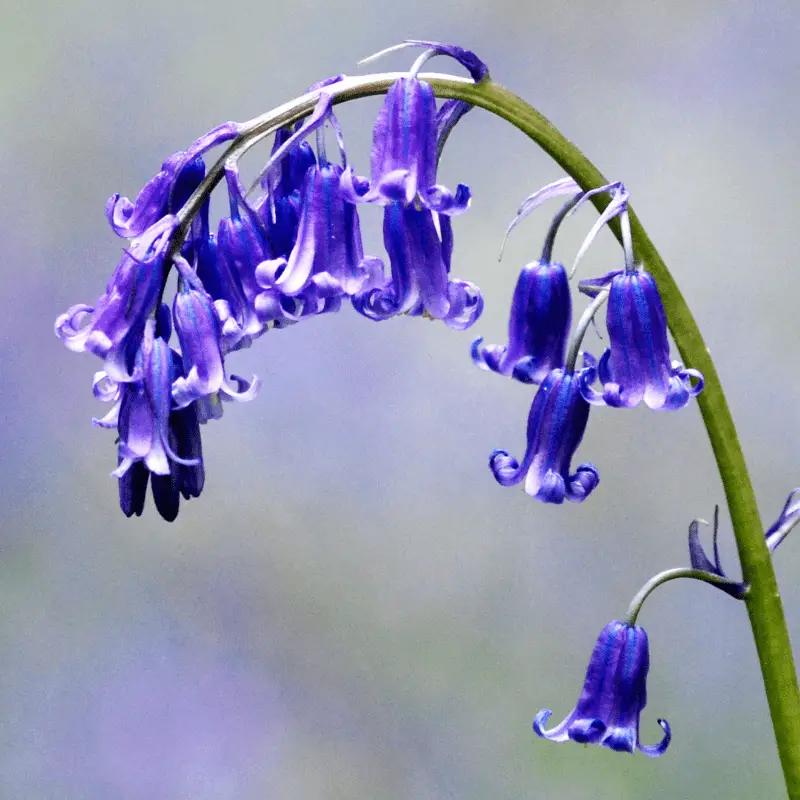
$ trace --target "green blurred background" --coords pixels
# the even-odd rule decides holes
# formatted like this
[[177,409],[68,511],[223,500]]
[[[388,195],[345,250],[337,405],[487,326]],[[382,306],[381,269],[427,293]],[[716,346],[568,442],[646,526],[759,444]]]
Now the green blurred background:
[[[90,396],[97,359],[69,354],[52,334],[53,319],[71,304],[96,299],[121,253],[102,212],[112,191],[133,196],[167,156],[222,120],[254,117],[330,73],[357,72],[356,60],[406,37],[437,39],[475,49],[497,78],[527,98],[585,150],[609,177],[626,181],[640,216],[694,308],[729,393],[767,524],[800,479],[798,448],[797,259],[800,8],[795,0],[670,2],[339,2],[71,2],[3,0],[0,39],[0,235],[3,273],[0,558],[0,797],[13,799],[400,798],[780,798],[782,783],[744,610],[707,586],[670,584],[650,599],[640,619],[651,636],[652,666],[641,738],[656,741],[658,715],[670,719],[675,737],[667,755],[658,761],[538,740],[530,720],[544,706],[559,720],[575,704],[594,637],[653,572],[686,563],[686,527],[695,516],[710,518],[722,495],[696,405],[679,414],[594,411],[578,457],[598,465],[602,484],[587,503],[551,508],[493,482],[486,460],[495,446],[522,454],[531,389],[472,368],[467,350],[474,335],[504,342],[509,299],[518,268],[537,254],[549,212],[543,210],[515,233],[500,265],[496,258],[502,233],[521,198],[561,173],[516,131],[478,110],[466,118],[448,142],[440,178],[473,187],[473,210],[455,222],[454,274],[482,285],[487,312],[469,333],[405,317],[378,326],[350,312],[267,335],[228,363],[237,373],[263,376],[262,394],[204,429],[207,489],[170,527],[148,506],[142,519],[126,520],[117,507],[113,435],[90,428],[90,417],[104,411]],[[350,159],[364,174],[377,99],[341,109]],[[793,635],[800,633],[800,544],[789,539],[777,563]],[[581,268],[583,277],[603,273],[620,262],[607,232]],[[569,224],[556,255],[568,261],[594,217],[588,208]],[[379,210],[365,209],[361,219],[369,249],[381,255]],[[722,513],[722,558],[736,571],[727,515]],[[412,56],[398,53],[379,66],[402,70]]]

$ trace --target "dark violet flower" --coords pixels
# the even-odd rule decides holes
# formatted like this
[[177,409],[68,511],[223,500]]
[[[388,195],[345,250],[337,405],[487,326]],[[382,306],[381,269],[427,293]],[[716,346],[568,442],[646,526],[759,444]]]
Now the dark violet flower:
[[303,197],[296,240],[288,259],[282,257],[263,262],[256,271],[256,280],[266,288],[273,286],[285,295],[295,296],[313,286],[315,294],[321,297],[333,297],[343,294],[351,296],[364,289],[371,288],[382,276],[382,264],[378,259],[364,256],[358,216],[355,205],[345,199],[340,189],[341,167],[326,162],[308,169],[305,175]]
[[[230,216],[220,220],[217,238],[217,268],[220,274],[225,276],[223,282],[226,287],[226,295],[222,299],[228,302],[229,318],[236,321],[235,335],[242,338],[247,337],[248,342],[264,333],[266,320],[261,319],[255,309],[255,298],[262,291],[255,278],[256,267],[263,261],[272,257],[265,235],[259,224],[246,209],[242,212],[232,204]],[[235,341],[228,344],[229,350],[238,345]]]
[[168,216],[161,219],[132,241],[110,279],[105,292],[94,307],[83,305],[74,306],[56,320],[55,331],[69,349],[79,352],[88,351],[104,359],[106,372],[116,381],[127,381],[133,377],[134,363],[140,344],[146,320],[156,309],[165,279],[164,259],[177,223],[177,217]]
[[[389,90],[374,127],[371,162],[371,187],[366,193],[356,188],[350,188],[351,199],[356,202],[376,202],[384,205],[399,202],[408,206],[418,201],[424,207],[441,213],[453,215],[467,211],[471,198],[469,187],[460,183],[455,193],[436,183],[438,148],[438,133],[436,99],[430,84],[415,77],[401,77]],[[343,179],[343,187],[355,186],[355,178],[351,170],[347,170]]]
[[175,379],[171,391],[176,408],[181,409],[195,401],[219,393],[226,399],[246,401],[254,397],[260,385],[259,379],[254,376],[251,383],[236,379],[240,388],[234,388],[225,377],[221,326],[212,298],[206,293],[197,277],[183,259],[175,259],[180,275],[180,285],[173,304],[173,318],[180,345],[183,369],[186,374]]
[[554,369],[564,366],[567,341],[571,322],[572,310],[568,276],[564,266],[553,259],[552,254],[557,234],[564,220],[583,202],[594,193],[605,191],[617,192],[618,184],[610,184],[585,194],[572,178],[565,178],[546,185],[525,199],[507,229],[501,254],[509,235],[515,227],[538,207],[550,199],[564,195],[571,196],[553,218],[544,241],[541,257],[537,261],[527,264],[520,273],[513,295],[509,323],[509,342],[507,346],[491,345],[481,347],[483,338],[476,340],[472,346],[472,359],[477,366],[528,383],[540,383]]
[[171,462],[170,475],[161,475],[150,472],[142,461],[134,463],[119,480],[120,507],[127,517],[142,515],[149,480],[155,504],[161,517],[170,523],[177,518],[181,494],[186,501],[193,497],[199,497],[204,487],[205,474],[202,459],[202,444],[197,411],[194,404],[183,409],[171,411],[169,419],[169,438],[172,448],[188,460],[196,460],[197,464],[189,465]]
[[[304,141],[300,141],[288,151],[274,168],[266,170],[262,178],[262,185],[267,194],[254,206],[266,228],[267,237],[274,257],[288,258],[297,239],[303,188],[306,174],[310,168],[316,166],[316,158],[310,145]],[[276,133],[270,162],[296,132],[288,128],[283,128]]]
[[496,480],[503,486],[516,485],[524,479],[525,492],[543,502],[562,504],[565,498],[573,502],[583,502],[599,483],[599,473],[592,463],[581,464],[574,474],[570,474],[570,465],[573,455],[580,443],[588,420],[589,406],[582,396],[582,387],[593,380],[595,368],[591,358],[587,356],[585,368],[577,372],[568,372],[562,368],[554,369],[543,381],[537,391],[529,414],[527,428],[527,448],[521,463],[502,450],[492,452],[489,464]]
[[170,461],[187,466],[196,466],[195,461],[178,456],[172,448],[169,439],[169,418],[172,405],[171,388],[176,375],[181,372],[177,356],[163,338],[154,336],[155,325],[152,319],[147,323],[137,361],[141,379],[124,385],[120,402],[118,427],[120,432],[119,450],[120,464],[112,475],[121,478],[134,462],[142,461],[151,472],[167,476],[170,472]]
[[464,212],[469,206],[471,196],[468,186],[459,183],[455,193],[436,183],[436,173],[442,146],[453,126],[470,107],[462,101],[449,101],[443,104],[442,113],[437,113],[436,100],[432,86],[426,81],[418,78],[417,74],[427,60],[435,55],[447,55],[462,64],[477,83],[488,75],[488,67],[473,53],[465,49],[436,42],[410,40],[400,45],[389,48],[365,60],[370,61],[392,51],[409,46],[421,46],[427,49],[412,67],[408,75],[399,79],[388,91],[374,127],[371,160],[371,185],[368,191],[359,191],[358,180],[349,168],[344,174],[343,185],[349,188],[353,202],[375,202],[383,205],[399,202],[409,205],[417,202],[424,207],[440,213],[453,215]]
[[106,216],[115,234],[125,238],[133,238],[141,235],[148,228],[164,216],[178,211],[201,181],[204,175],[204,168],[201,156],[208,150],[239,135],[239,124],[232,122],[227,122],[213,129],[193,143],[187,150],[175,153],[163,163],[161,170],[142,188],[134,202],[117,194],[111,195],[106,206]]
[[628,268],[608,274],[600,279],[582,282],[581,289],[593,293],[609,285],[607,324],[611,346],[602,356],[598,365],[598,375],[604,390],[600,393],[587,387],[586,398],[592,404],[627,408],[636,406],[643,400],[649,408],[675,410],[685,407],[691,398],[703,389],[703,377],[698,371],[684,368],[681,362],[670,362],[665,314],[655,281],[651,275],[642,269]]
[[142,514],[148,480],[151,475],[154,499],[160,514],[170,522],[177,516],[179,495],[187,498],[200,495],[204,481],[199,423],[194,405],[181,410],[173,409],[171,397],[172,384],[181,373],[180,356],[172,350],[164,339],[155,335],[155,320],[151,317],[146,324],[140,349],[137,355],[137,380],[118,384],[105,373],[96,373],[93,392],[98,399],[115,402],[112,410],[103,418],[93,422],[100,427],[118,429],[118,467],[111,475],[120,479],[120,501],[123,512],[128,516]]
[[452,251],[452,233],[449,217],[442,216],[435,217],[433,212],[394,202],[384,208],[384,239],[391,266],[391,276],[382,285],[353,296],[353,305],[360,313],[374,320],[383,320],[395,315],[405,313],[415,316],[424,314],[435,319],[440,319],[453,328],[462,329],[469,327],[479,316],[483,307],[483,301],[479,290],[475,285],[465,281],[450,279],[449,274]]
[[472,344],[472,359],[477,366],[504,375],[510,375],[524,383],[541,383],[552,370],[564,366],[566,346],[571,320],[571,304],[568,277],[561,263],[536,261],[526,265],[520,273],[513,296],[509,321],[509,342],[507,346],[495,345],[481,346],[483,339],[479,338]]
[[647,756],[656,757],[665,753],[671,739],[671,731],[666,719],[657,719],[665,734],[658,745],[642,745],[639,740],[640,715],[646,704],[646,680],[649,667],[649,647],[647,635],[643,628],[613,620],[600,632],[590,659],[581,695],[575,708],[567,718],[550,730],[545,730],[544,726],[552,713],[548,708],[541,711],[534,718],[533,729],[537,735],[559,743],[570,740],[585,744],[599,744],[616,751],[633,753],[637,748]]
[[286,297],[273,286],[265,287],[256,280],[256,268],[263,262],[273,260],[273,255],[262,221],[246,199],[236,166],[234,166],[226,170],[231,216],[221,219],[216,244],[209,242],[205,252],[201,251],[197,272],[213,299],[222,327],[223,352],[228,352],[248,345],[271,325],[280,327],[297,321],[299,316],[328,310],[323,301],[305,302]]
[[[259,206],[261,214],[248,202],[235,165],[229,165],[226,170],[232,216],[221,223],[218,244],[220,257],[228,260],[228,272],[236,278],[247,308],[262,327],[251,334],[245,325],[243,329],[248,336],[257,335],[271,325],[281,327],[312,315],[338,311],[341,305],[342,283],[358,278],[366,265],[354,262],[361,249],[359,222],[346,208],[339,187],[339,174],[334,168],[332,181],[324,170],[329,165],[321,152],[319,169],[313,154],[302,140],[312,132],[320,132],[326,121],[333,120],[330,96],[323,91],[311,116],[294,132],[279,132],[271,157],[263,171],[261,181],[268,194]],[[289,215],[282,219],[275,215],[274,194],[290,203],[282,208]],[[303,187],[304,195],[296,202],[297,186]],[[279,253],[273,250],[270,239],[278,241]],[[270,233],[270,224],[282,226]],[[370,275],[377,270],[370,260]],[[335,277],[324,270],[332,266]],[[331,263],[324,265],[327,256]]]

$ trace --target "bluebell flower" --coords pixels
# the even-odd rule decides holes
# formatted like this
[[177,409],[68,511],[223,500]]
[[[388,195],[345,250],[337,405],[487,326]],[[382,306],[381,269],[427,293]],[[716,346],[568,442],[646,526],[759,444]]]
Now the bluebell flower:
[[237,378],[238,389],[226,379],[223,355],[223,339],[220,321],[213,300],[205,291],[202,284],[183,259],[175,259],[180,275],[179,286],[173,305],[173,319],[181,350],[182,367],[185,373],[174,380],[171,391],[176,408],[181,409],[194,402],[218,394],[224,399],[247,401],[254,397],[260,385],[260,381],[255,375],[250,383]]
[[250,341],[264,333],[266,320],[261,319],[255,308],[255,298],[262,291],[255,278],[256,267],[263,261],[273,257],[261,224],[239,190],[237,177],[227,173],[231,215],[220,220],[217,237],[217,270],[225,277],[229,295],[224,298],[228,303],[232,316],[238,323],[241,336]]
[[571,322],[571,302],[568,278],[563,265],[557,262],[537,261],[525,266],[519,276],[513,295],[509,323],[509,342],[507,346],[489,345],[482,347],[482,337],[472,343],[472,359],[477,366],[506,376],[510,375],[523,383],[541,383],[552,370],[564,366],[567,339]]
[[[453,242],[450,216],[467,211],[471,197],[469,188],[461,183],[454,192],[435,182],[438,162],[445,141],[455,125],[470,108],[464,101],[447,101],[438,111],[432,86],[416,76],[426,59],[439,54],[448,55],[463,64],[477,82],[488,74],[485,64],[469,51],[433,42],[410,41],[398,47],[423,46],[427,49],[407,75],[396,81],[388,91],[374,127],[371,157],[371,180],[359,178],[350,167],[343,171],[341,185],[346,198],[353,203],[376,203],[384,206],[384,242],[390,261],[391,275],[370,289],[366,287],[352,299],[356,310],[374,320],[383,320],[398,314],[423,315],[442,320],[456,329],[468,328],[482,312],[483,302],[477,287],[468,282],[448,279]],[[367,59],[372,60],[395,47]]]
[[[265,170],[261,182],[266,193],[254,206],[265,226],[267,237],[274,257],[289,258],[297,238],[302,200],[302,192],[306,174],[317,162],[312,147],[305,141],[298,141],[277,163],[275,167]],[[298,129],[282,128],[276,133],[270,162],[274,162],[275,154],[282,150]]]
[[364,256],[358,213],[354,204],[346,200],[340,189],[342,168],[321,159],[322,164],[308,168],[305,176],[299,223],[295,241],[288,258],[282,257],[263,262],[256,271],[256,279],[263,287],[273,286],[285,295],[296,296],[313,286],[316,295],[322,297],[351,296],[374,285],[382,275],[382,264],[378,259]]
[[104,359],[104,368],[111,378],[118,381],[127,381],[133,377],[134,363],[140,344],[146,320],[155,312],[162,291],[166,273],[164,259],[170,243],[170,238],[177,225],[177,218],[171,214],[162,218],[132,241],[110,279],[105,292],[94,307],[83,304],[73,306],[56,320],[55,331],[69,349],[78,352],[89,351]]
[[115,403],[105,418],[93,420],[100,427],[118,429],[118,466],[111,475],[120,480],[120,501],[123,512],[128,516],[142,514],[148,480],[152,478],[152,489],[157,508],[164,518],[171,521],[177,516],[179,495],[187,498],[200,495],[204,482],[201,443],[196,409],[192,406],[179,410],[173,407],[171,393],[173,383],[182,372],[180,356],[171,349],[164,338],[155,335],[156,323],[152,317],[146,323],[140,348],[137,354],[136,374],[139,378],[119,384],[102,371],[95,376],[94,391],[97,398]]
[[528,264],[522,269],[513,294],[509,322],[509,342],[507,346],[495,345],[482,346],[482,337],[472,343],[472,361],[479,367],[528,383],[541,383],[549,372],[565,364],[566,347],[572,316],[572,308],[568,276],[564,267],[552,257],[556,237],[562,222],[588,197],[598,192],[616,190],[616,184],[601,187],[588,193],[583,192],[573,179],[565,178],[546,185],[525,199],[507,229],[501,253],[512,230],[541,204],[553,198],[564,195],[572,195],[551,221],[539,260]]
[[601,278],[582,282],[580,288],[590,294],[609,286],[607,325],[611,347],[605,351],[598,364],[598,376],[603,387],[602,393],[587,387],[586,398],[592,404],[628,408],[636,406],[643,401],[651,409],[677,410],[686,406],[703,388],[703,377],[697,370],[687,369],[679,362],[670,360],[665,313],[655,281],[648,272],[631,266],[623,270],[612,272]]
[[424,314],[432,318],[440,319],[453,328],[462,329],[469,327],[479,316],[483,308],[483,301],[479,290],[473,283],[449,278],[453,240],[449,217],[444,216],[434,217],[434,213],[424,208],[419,209],[395,201],[384,208],[384,239],[391,265],[391,276],[379,286],[353,296],[353,306],[365,316],[378,321],[403,313],[415,316]]
[[[414,203],[443,214],[459,214],[468,208],[471,195],[468,187],[460,183],[454,193],[436,182],[436,173],[442,144],[452,126],[466,109],[465,105],[445,103],[446,114],[438,118],[435,94],[429,82],[418,78],[417,74],[427,59],[440,54],[453,58],[467,68],[475,81],[479,82],[489,74],[486,65],[468,50],[439,43],[414,40],[399,46],[424,46],[426,50],[407,75],[396,81],[388,91],[374,126],[371,159],[371,178],[369,191],[352,191],[354,201],[376,202],[384,205],[399,202],[408,206]],[[354,173],[348,169],[344,176],[344,184],[356,183]],[[377,54],[366,61],[398,48],[394,47]]]
[[655,745],[642,745],[639,739],[640,715],[646,704],[646,680],[649,669],[649,649],[648,638],[643,628],[612,620],[601,632],[594,647],[587,670],[582,692],[575,709],[558,725],[547,731],[544,726],[552,713],[549,709],[542,710],[535,717],[533,728],[537,735],[559,743],[570,740],[585,744],[599,744],[616,751],[633,753],[637,749],[651,757],[661,756],[666,750],[671,740],[670,726],[665,719],[657,719],[664,732],[661,742]]
[[410,205],[417,200],[427,208],[445,213],[460,213],[468,207],[471,193],[466,185],[460,184],[454,194],[445,187],[436,184],[437,160],[437,111],[435,94],[430,84],[415,77],[402,77],[389,90],[374,127],[371,163],[371,189],[360,198],[366,202],[390,203],[399,202]]
[[163,163],[161,170],[143,187],[134,202],[116,193],[110,197],[106,206],[106,216],[115,234],[125,238],[134,238],[140,235],[165,215],[177,213],[204,176],[201,155],[213,147],[233,139],[239,135],[240,127],[237,123],[227,122],[213,129],[193,143],[187,150],[175,153]]
[[222,326],[224,349],[228,351],[247,346],[270,327],[281,327],[296,322],[300,317],[338,310],[340,303],[339,297],[324,298],[311,293],[297,299],[289,297],[278,288],[257,278],[257,269],[261,263],[273,261],[273,254],[261,219],[247,200],[236,167],[232,166],[226,170],[231,216],[221,219],[216,243],[210,241],[200,255],[197,272],[208,292],[213,297]]
[[583,463],[570,475],[571,460],[582,439],[588,419],[589,407],[582,394],[583,387],[594,379],[595,369],[592,358],[587,355],[585,359],[586,366],[580,371],[570,372],[562,368],[553,369],[544,379],[537,391],[528,417],[527,432],[527,446],[523,460],[519,462],[505,451],[497,450],[492,453],[489,464],[496,480],[503,486],[515,485],[523,481],[526,493],[543,502],[561,504],[565,498],[573,502],[583,502],[599,483],[599,473],[592,463]]
[[174,521],[178,515],[181,495],[186,500],[200,495],[204,487],[205,473],[202,458],[201,434],[195,404],[181,410],[172,410],[169,419],[169,438],[173,449],[198,463],[191,465],[172,463],[170,474],[164,475],[150,472],[142,461],[134,463],[119,480],[120,507],[127,517],[142,515],[145,504],[148,482],[150,483],[155,506],[162,518],[169,522]]

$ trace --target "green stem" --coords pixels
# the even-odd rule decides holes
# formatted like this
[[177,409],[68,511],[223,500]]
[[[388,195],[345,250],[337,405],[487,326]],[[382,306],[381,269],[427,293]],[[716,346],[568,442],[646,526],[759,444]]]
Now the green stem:
[[688,568],[673,568],[662,572],[651,578],[637,593],[631,601],[625,619],[628,625],[635,625],[639,614],[646,599],[654,590],[665,583],[676,579],[685,578],[697,580],[722,588],[738,589],[737,599],[746,597],[747,588],[742,589],[739,583],[703,570]]
[[[788,794],[792,800],[800,800],[800,697],[791,646],[775,574],[766,544],[753,489],[734,423],[717,371],[692,314],[676,283],[635,214],[631,210],[630,217],[634,245],[637,256],[657,281],[673,337],[684,362],[704,374],[705,387],[698,400],[725,492],[734,532],[744,581],[750,587],[746,602]],[[587,158],[540,114],[521,99],[503,87],[490,81],[466,88],[439,81],[431,81],[439,95],[466,100],[507,120],[536,142],[585,190],[608,184],[607,180]],[[592,201],[601,211],[609,201],[598,194]],[[611,224],[614,234],[621,240],[619,224]]]
[[[690,310],[677,285],[635,214],[629,210],[633,242],[637,256],[657,281],[673,337],[685,363],[703,373],[706,387],[697,399],[724,488],[738,550],[744,582],[750,587],[746,602],[789,798],[800,800],[800,696],[789,637],[776,580],[747,467],[717,371]],[[436,74],[422,74],[439,96],[467,101],[510,122],[548,153],[585,191],[609,183],[597,168],[541,114],[513,93],[487,78],[479,84],[462,78]],[[193,215],[223,175],[223,162],[232,151],[243,152],[252,143],[279,127],[293,123],[312,112],[321,93],[317,89],[242,126],[242,134],[213,168],[179,215],[181,222],[172,251],[177,251]],[[384,93],[401,74],[383,74],[344,79],[325,88],[336,103]],[[600,211],[609,201],[600,193],[591,200]],[[612,231],[622,244],[619,219],[610,221]]]

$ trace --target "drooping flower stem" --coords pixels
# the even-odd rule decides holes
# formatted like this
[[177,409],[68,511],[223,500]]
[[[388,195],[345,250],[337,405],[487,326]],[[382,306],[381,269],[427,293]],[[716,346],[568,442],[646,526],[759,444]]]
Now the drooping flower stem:
[[576,326],[566,359],[565,368],[567,372],[574,372],[576,364],[582,342],[586,332],[594,317],[604,303],[608,300],[609,294],[609,290],[603,290],[593,299],[591,303],[586,309]]
[[[723,484],[735,536],[744,581],[750,588],[746,602],[789,798],[800,800],[800,696],[789,637],[779,592],[745,459],[717,371],[692,314],[677,285],[632,209],[628,209],[635,255],[656,280],[672,334],[684,362],[705,376],[705,389],[697,398]],[[477,84],[467,79],[427,73],[418,76],[431,84],[437,96],[461,100],[491,112],[516,126],[556,161],[586,191],[609,183],[594,165],[540,113],[516,95],[487,77]],[[322,92],[329,93],[333,104],[386,92],[403,73],[384,73],[354,78],[348,77],[310,92],[239,127],[241,133],[209,173],[179,214],[180,224],[169,255],[175,255],[192,219],[224,173],[223,163],[233,153],[239,155],[263,137],[312,113]],[[603,194],[596,194],[591,200],[601,212],[609,201]],[[623,240],[619,219],[608,224],[622,244]]]
[[[630,625],[635,625],[640,611],[647,597],[657,588],[667,582],[681,578],[695,579],[719,587],[739,587],[738,583],[727,578],[719,576],[704,570],[689,568],[673,568],[662,572],[652,577],[637,593],[631,601],[624,620]],[[749,590],[745,588],[744,598]]]
[[[753,633],[788,794],[792,800],[800,800],[800,696],[790,641],[774,570],[765,540],[754,493],[734,422],[715,367],[695,320],[676,283],[632,209],[628,209],[636,256],[656,279],[667,315],[670,330],[685,363],[702,372],[705,378],[705,388],[698,401],[723,484],[732,521],[744,581],[751,588],[745,600]],[[466,100],[511,122],[540,146],[586,191],[609,182],[582,153],[533,108],[505,88],[488,80],[467,88],[430,80],[439,95]],[[601,194],[592,199],[599,211],[609,202]],[[622,240],[620,226],[613,221],[611,227],[618,239]]]

